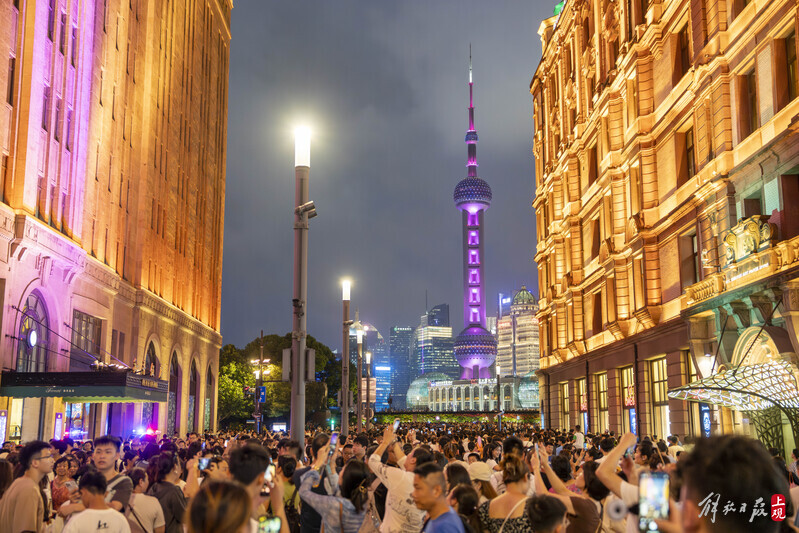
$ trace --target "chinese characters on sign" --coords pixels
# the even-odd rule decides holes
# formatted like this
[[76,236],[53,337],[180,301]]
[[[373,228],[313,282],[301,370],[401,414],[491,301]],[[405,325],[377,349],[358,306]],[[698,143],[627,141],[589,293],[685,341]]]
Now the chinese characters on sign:
[[[706,516],[710,518],[711,522],[715,523],[721,499],[721,494],[712,492],[698,504],[701,510],[699,516]],[[782,521],[786,519],[785,502],[785,497],[781,494],[774,494],[771,498],[771,519],[775,521]],[[758,497],[752,506],[748,521],[751,523],[758,517],[764,517],[769,516],[765,506],[764,498]],[[747,503],[743,502],[739,504],[728,500],[720,511],[725,516],[731,513],[737,513],[745,515],[747,510]]]

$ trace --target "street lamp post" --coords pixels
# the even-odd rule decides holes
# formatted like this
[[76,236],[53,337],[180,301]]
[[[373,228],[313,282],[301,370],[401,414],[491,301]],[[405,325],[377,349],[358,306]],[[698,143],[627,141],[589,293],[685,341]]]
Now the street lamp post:
[[366,431],[369,432],[370,428],[370,409],[371,405],[370,398],[370,373],[371,359],[372,353],[368,350],[365,355],[366,359],[366,406],[365,410],[366,424]]
[[502,424],[502,419],[501,396],[500,373],[500,367],[499,363],[496,364],[497,384],[497,408],[499,429],[501,432]]
[[260,356],[258,362],[258,372],[256,378],[255,405],[254,413],[253,414],[255,419],[256,433],[260,435],[261,425],[261,418],[260,401],[259,395],[262,384],[261,362],[263,361],[263,351],[264,347],[263,340],[263,330],[261,330],[260,341]]
[[359,435],[362,430],[362,408],[363,402],[361,397],[362,375],[362,359],[363,337],[363,330],[359,323],[356,330],[357,348],[357,383],[358,395],[356,409],[357,422],[356,423],[356,431]]
[[341,423],[340,427],[343,434],[348,434],[349,430],[349,330],[352,323],[349,318],[350,295],[351,283],[349,280],[342,280],[342,287],[343,313],[343,339],[342,362],[341,406]]
[[291,401],[291,438],[302,444],[305,440],[305,421],[306,341],[307,333],[306,329],[307,315],[306,309],[307,299],[307,255],[309,219],[316,216],[315,206],[309,199],[308,191],[309,187],[308,183],[310,167],[310,131],[306,128],[296,128],[295,133],[295,193],[294,226],[294,258],[293,317],[291,371],[292,390]]

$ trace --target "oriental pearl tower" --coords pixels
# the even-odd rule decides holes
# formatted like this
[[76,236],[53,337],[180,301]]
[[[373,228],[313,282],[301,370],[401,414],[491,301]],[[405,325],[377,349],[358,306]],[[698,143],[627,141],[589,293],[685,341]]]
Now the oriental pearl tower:
[[484,212],[490,205],[492,197],[491,187],[477,175],[477,165],[476,148],[478,138],[474,122],[473,87],[471,57],[470,49],[469,70],[469,128],[465,136],[468,158],[467,163],[468,175],[456,185],[453,196],[456,206],[462,213],[463,236],[464,329],[454,341],[454,350],[457,361],[463,369],[461,379],[491,378],[489,368],[494,363],[497,353],[497,343],[494,337],[486,328],[486,314],[484,276],[484,237],[483,226]]

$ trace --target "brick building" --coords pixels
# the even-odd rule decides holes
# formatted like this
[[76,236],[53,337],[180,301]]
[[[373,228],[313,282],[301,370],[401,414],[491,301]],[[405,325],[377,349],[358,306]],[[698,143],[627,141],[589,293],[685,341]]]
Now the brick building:
[[[0,5],[0,57],[7,57],[7,68],[0,70],[0,87],[5,88],[5,105],[0,108],[0,239],[7,244],[0,256],[0,359],[4,375],[0,391],[0,439],[52,438],[68,431],[80,438],[108,432],[120,435],[149,427],[167,434],[214,428],[218,366],[222,245],[224,210],[227,95],[231,0],[14,0]],[[132,368],[121,379],[107,365]]]
[[[788,363],[795,387],[797,339],[793,322],[799,302],[794,287],[799,200],[799,144],[796,137],[797,95],[796,3],[784,1],[566,0],[561,13],[541,23],[543,57],[531,82],[535,125],[533,147],[536,163],[537,262],[539,271],[542,412],[548,426],[569,426],[586,419],[590,431],[637,429],[640,435],[701,434],[705,411],[712,432],[743,431],[769,437],[758,409],[706,393],[697,380],[727,377],[731,390],[745,386],[732,376],[737,366],[776,361]],[[796,418],[783,408],[771,425],[780,425]]]

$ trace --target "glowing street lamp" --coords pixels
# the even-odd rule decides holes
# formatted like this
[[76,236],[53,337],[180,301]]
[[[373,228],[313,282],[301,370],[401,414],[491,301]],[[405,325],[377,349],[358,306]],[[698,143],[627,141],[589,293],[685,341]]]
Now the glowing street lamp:
[[342,361],[342,377],[340,397],[341,399],[341,432],[348,435],[349,429],[349,329],[353,322],[349,318],[349,311],[351,291],[351,280],[347,279],[341,280],[342,290],[343,314],[343,338]]

